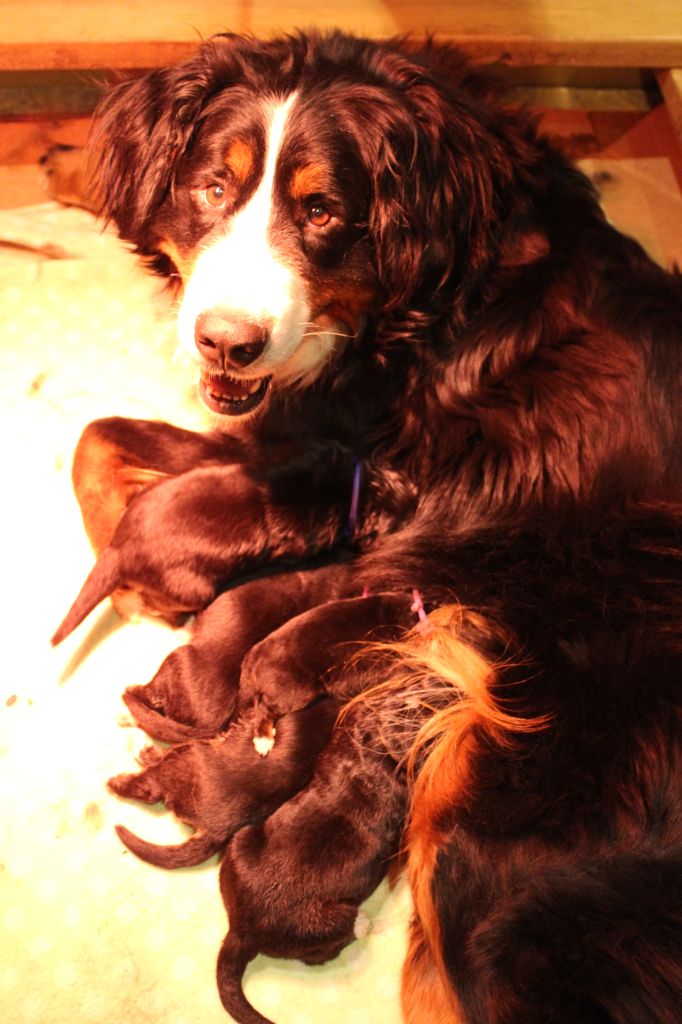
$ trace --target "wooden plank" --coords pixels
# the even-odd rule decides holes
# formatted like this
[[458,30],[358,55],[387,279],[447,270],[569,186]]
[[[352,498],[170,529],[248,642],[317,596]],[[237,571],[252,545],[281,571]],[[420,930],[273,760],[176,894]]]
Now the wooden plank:
[[174,62],[192,52],[200,38],[225,29],[264,36],[309,26],[334,27],[378,37],[401,33],[436,32],[459,43],[483,60],[505,60],[518,65],[552,64],[615,67],[682,67],[682,5],[679,0],[657,0],[652,5],[636,0],[564,0],[554,3],[521,3],[516,0],[488,0],[477,4],[467,0],[383,0],[324,6],[317,0],[293,0],[285,6],[272,0],[167,0],[163,4],[146,0],[125,6],[120,0],[103,0],[95,5],[89,0],[3,0],[0,41],[0,68],[9,70],[48,68],[121,68],[150,67]]
[[658,77],[660,89],[663,96],[672,122],[678,137],[682,142],[682,68],[673,68],[660,73]]

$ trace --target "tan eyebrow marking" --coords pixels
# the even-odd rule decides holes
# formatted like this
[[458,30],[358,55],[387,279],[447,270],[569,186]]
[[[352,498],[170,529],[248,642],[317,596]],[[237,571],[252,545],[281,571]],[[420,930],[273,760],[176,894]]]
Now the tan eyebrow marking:
[[254,164],[254,152],[252,147],[249,143],[242,139],[236,139],[230,146],[225,156],[224,160],[225,164],[240,184],[245,183],[252,171]]
[[183,284],[188,280],[193,268],[196,256],[191,253],[186,256],[181,253],[179,249],[172,240],[166,238],[162,238],[155,242],[155,247],[170,258],[180,275]]
[[326,191],[327,175],[324,168],[320,165],[311,164],[300,167],[293,173],[290,186],[290,191],[293,198],[300,199]]

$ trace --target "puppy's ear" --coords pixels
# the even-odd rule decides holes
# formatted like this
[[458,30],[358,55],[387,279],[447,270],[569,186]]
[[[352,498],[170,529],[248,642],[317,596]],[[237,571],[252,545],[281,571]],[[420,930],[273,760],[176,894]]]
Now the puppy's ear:
[[[388,296],[386,312],[418,321],[417,311],[442,311],[463,319],[469,297],[474,293],[495,250],[497,233],[514,200],[514,165],[510,148],[488,110],[481,95],[473,96],[453,82],[440,79],[441,67],[432,73],[427,66],[409,55],[386,51],[373,69],[380,84],[359,89],[353,103],[356,110],[360,148],[373,183],[374,197],[370,212],[370,231],[373,238],[379,278]],[[422,327],[429,328],[423,313]]]
[[243,68],[237,54],[236,36],[215,37],[202,46],[193,58],[175,67],[156,70],[143,77],[123,82],[115,87],[106,95],[97,108],[89,146],[89,162],[90,172],[106,218],[114,221],[124,237],[138,243],[144,239],[145,227],[171,188],[178,162],[186,151],[204,106],[213,95],[243,78]]

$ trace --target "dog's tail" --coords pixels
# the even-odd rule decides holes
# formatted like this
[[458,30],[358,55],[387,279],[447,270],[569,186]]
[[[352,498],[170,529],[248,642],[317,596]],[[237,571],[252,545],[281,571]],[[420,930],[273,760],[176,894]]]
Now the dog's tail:
[[195,866],[203,862],[223,847],[224,841],[201,831],[196,832],[181,844],[161,845],[152,843],[142,839],[120,824],[115,829],[119,837],[126,847],[143,861],[162,868],[171,869]]
[[63,621],[52,637],[51,642],[54,647],[67,637],[105,597],[109,596],[121,583],[120,557],[117,549],[108,546],[101,554],[82,587],[80,592]]
[[224,941],[219,954],[217,965],[217,981],[220,998],[225,1009],[239,1024],[274,1024],[271,1020],[258,1012],[247,1000],[242,990],[242,980],[246,967],[255,954],[244,945],[235,930],[231,928]]

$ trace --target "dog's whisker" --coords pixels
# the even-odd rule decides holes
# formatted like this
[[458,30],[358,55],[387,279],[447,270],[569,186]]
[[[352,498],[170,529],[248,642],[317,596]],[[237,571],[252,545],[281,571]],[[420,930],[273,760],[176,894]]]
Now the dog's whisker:
[[357,335],[335,330],[323,329],[312,331],[307,331],[302,334],[302,338],[318,337],[319,338],[338,338],[353,339],[357,337]]

